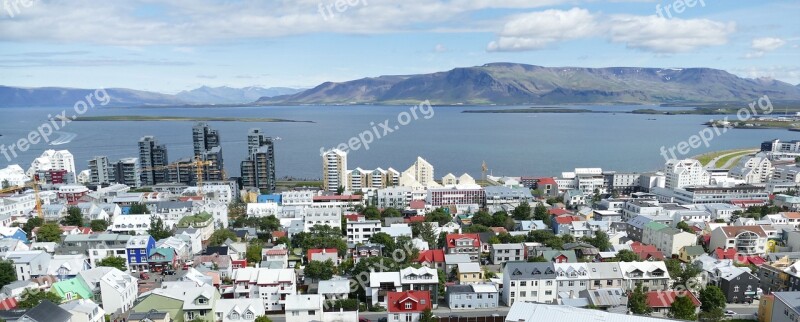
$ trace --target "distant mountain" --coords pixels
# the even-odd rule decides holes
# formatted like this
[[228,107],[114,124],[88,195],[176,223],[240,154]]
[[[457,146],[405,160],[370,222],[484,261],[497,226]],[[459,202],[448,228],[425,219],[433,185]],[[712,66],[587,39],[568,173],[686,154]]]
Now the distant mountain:
[[[72,107],[77,101],[86,100],[86,96],[95,92],[95,89],[60,88],[56,87],[27,88],[0,86],[0,107]],[[110,88],[105,90],[110,98],[110,102],[105,106],[130,106],[153,105],[180,105],[186,103],[171,95],[126,89],[114,88]],[[100,99],[94,99],[95,104],[101,103]]]
[[449,71],[427,74],[366,78],[340,83],[328,82],[296,94],[261,98],[255,103],[266,105],[289,104],[405,104],[428,100],[435,104],[576,104],[584,103],[619,104],[672,103],[693,102],[732,102],[751,101],[766,94],[773,100],[800,100],[800,87],[772,79],[753,79],[741,78],[726,71],[706,68],[665,69],[659,68],[619,67],[605,68],[547,67],[510,63],[493,63],[480,66],[454,69]]
[[268,88],[256,87],[235,88],[227,87],[210,87],[204,86],[193,90],[181,92],[175,95],[179,99],[189,103],[198,104],[240,104],[253,102],[263,97],[272,97],[282,95],[291,95],[303,91],[300,89],[277,87]]

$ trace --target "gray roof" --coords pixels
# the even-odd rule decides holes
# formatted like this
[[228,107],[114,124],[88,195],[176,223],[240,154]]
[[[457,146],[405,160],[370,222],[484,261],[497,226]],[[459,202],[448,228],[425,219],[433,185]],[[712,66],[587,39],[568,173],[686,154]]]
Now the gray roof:
[[33,321],[40,322],[69,322],[71,319],[71,314],[67,311],[63,309],[49,301],[45,300],[35,307],[26,312],[24,316]]
[[600,262],[598,263],[587,263],[589,271],[589,276],[593,279],[622,279],[623,275],[618,263],[614,262]]
[[771,292],[775,297],[775,299],[779,300],[784,303],[791,308],[796,312],[800,312],[800,292]]
[[579,292],[579,296],[589,299],[593,305],[601,307],[608,306],[612,306],[627,305],[627,294],[622,288],[601,288],[603,289],[587,290],[583,290]]
[[551,279],[555,280],[556,275],[553,263],[512,261],[507,263],[504,272],[511,280],[520,280],[543,279]]
[[445,262],[447,265],[451,265],[455,264],[462,263],[472,262],[469,255],[467,254],[445,254]]
[[472,293],[473,291],[471,285],[453,285],[447,287],[447,292],[450,293]]

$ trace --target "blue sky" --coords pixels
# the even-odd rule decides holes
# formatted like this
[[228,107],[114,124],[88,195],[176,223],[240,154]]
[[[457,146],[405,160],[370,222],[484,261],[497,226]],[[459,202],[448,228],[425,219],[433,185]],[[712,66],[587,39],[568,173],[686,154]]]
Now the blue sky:
[[[110,1],[76,0],[0,0],[0,84],[12,86],[56,86],[89,88],[122,87],[171,93],[203,86],[264,86],[311,87],[325,81],[341,81],[382,75],[427,73],[503,61],[549,66],[613,67],[620,66],[659,67],[663,68],[702,67],[720,68],[744,77],[770,77],[797,85],[800,81],[800,2],[793,0],[755,1],[733,0],[658,1],[636,0],[348,0],[337,9],[335,0],[274,0],[262,1],[160,0]],[[675,12],[676,1],[684,4],[682,12]],[[659,17],[656,10],[670,5],[669,14],[663,8]]]

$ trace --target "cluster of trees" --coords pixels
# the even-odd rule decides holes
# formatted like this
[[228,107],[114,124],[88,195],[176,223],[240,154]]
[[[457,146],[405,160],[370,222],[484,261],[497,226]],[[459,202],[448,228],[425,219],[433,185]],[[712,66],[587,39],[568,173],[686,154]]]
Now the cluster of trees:
[[427,242],[430,248],[443,248],[445,245],[438,245],[438,236],[436,235],[436,231],[431,223],[425,222],[416,222],[411,224],[412,232],[413,236],[415,236]]
[[154,238],[155,240],[159,240],[167,238],[173,236],[173,232],[167,229],[163,221],[160,217],[156,216],[152,216],[150,226],[148,230],[148,234]]
[[17,303],[17,308],[22,309],[30,309],[35,307],[39,305],[42,301],[46,300],[56,304],[61,303],[62,300],[61,297],[54,293],[36,290],[26,289],[22,295],[22,300]]
[[594,237],[584,237],[580,240],[587,243],[597,248],[601,251],[605,251],[611,247],[611,243],[609,237],[606,232],[600,231],[596,231]]
[[13,282],[17,281],[16,271],[11,261],[0,261],[0,288]]
[[526,241],[531,242],[536,242],[541,243],[548,247],[559,250],[562,250],[565,243],[570,243],[575,241],[573,236],[569,235],[563,235],[559,236],[555,235],[552,231],[546,230],[536,230],[531,232],[527,235]]
[[516,225],[514,218],[504,211],[498,211],[491,215],[487,212],[482,210],[475,213],[471,219],[472,225],[464,229],[464,231],[473,233],[480,232],[485,232],[492,231],[487,227],[504,227],[509,230],[513,230]]
[[231,225],[235,228],[249,227],[257,229],[264,232],[271,232],[275,231],[280,230],[281,227],[280,220],[274,216],[258,217],[253,217],[244,215],[242,216],[237,216]]
[[385,232],[379,232],[370,237],[369,242],[382,245],[384,246],[382,252],[384,256],[392,258],[397,261],[402,266],[407,266],[419,257],[419,250],[412,246],[411,238],[407,236],[399,236],[396,240]]
[[342,235],[341,230],[325,225],[316,225],[311,228],[309,232],[303,232],[295,234],[291,240],[292,247],[297,248],[302,248],[304,253],[309,249],[316,248],[337,248],[340,257],[345,255],[347,248],[347,244],[341,237]]
[[686,288],[695,284],[692,280],[700,274],[701,269],[694,265],[689,265],[682,263],[680,260],[671,258],[664,261],[668,271],[670,275],[675,282],[673,287],[682,286]]
[[213,232],[208,241],[210,246],[217,246],[222,245],[228,238],[234,241],[238,240],[238,236],[231,230],[227,229],[220,229]]
[[438,208],[425,215],[425,221],[430,222],[437,222],[441,226],[446,224],[452,221],[452,216],[448,212],[441,208]]
[[379,220],[384,218],[393,217],[401,217],[404,215],[400,211],[394,208],[387,208],[382,211],[379,210],[378,207],[372,206],[368,206],[365,208],[361,209],[360,214],[370,220]]
[[304,275],[308,278],[318,281],[325,280],[329,280],[335,275],[339,274],[339,267],[331,260],[329,259],[323,262],[321,261],[310,261],[304,268]]
[[122,257],[117,257],[113,256],[111,257],[107,257],[97,262],[97,266],[104,267],[113,267],[118,269],[121,271],[126,271],[126,259]]

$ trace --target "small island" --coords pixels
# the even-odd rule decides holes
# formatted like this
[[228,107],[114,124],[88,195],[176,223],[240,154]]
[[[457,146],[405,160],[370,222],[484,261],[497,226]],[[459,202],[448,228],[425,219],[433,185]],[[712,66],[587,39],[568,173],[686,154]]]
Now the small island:
[[180,121],[203,122],[292,122],[315,123],[312,121],[302,121],[274,118],[254,118],[232,117],[188,117],[166,116],[84,116],[82,117],[76,117],[71,120],[76,121]]

